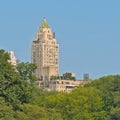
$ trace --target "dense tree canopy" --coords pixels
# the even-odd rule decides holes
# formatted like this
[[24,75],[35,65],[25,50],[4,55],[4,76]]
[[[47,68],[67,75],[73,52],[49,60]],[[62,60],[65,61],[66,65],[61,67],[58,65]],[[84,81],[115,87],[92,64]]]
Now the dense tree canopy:
[[95,87],[101,91],[102,93],[102,97],[105,104],[104,109],[108,112],[109,120],[120,120],[120,115],[119,117],[120,113],[120,75],[111,75],[103,77],[102,77],[96,80],[95,80],[89,84],[86,85],[86,87],[91,87],[89,86]]
[[20,77],[22,80],[26,80],[32,83],[37,80],[36,76],[32,74],[35,70],[37,68],[35,64],[31,63],[26,62],[28,63],[22,63],[24,62],[20,63],[17,65],[17,69],[19,73]]
[[24,103],[28,103],[31,99],[31,93],[33,88],[32,85],[28,84],[27,81],[23,81],[20,76],[18,71],[9,61],[10,57],[9,59],[9,54],[3,50],[0,50],[0,99],[1,99],[0,103],[4,105],[4,104],[12,106],[14,109],[18,109],[20,104]]
[[[120,120],[120,75],[112,75],[100,78],[96,80],[91,81],[88,85],[87,83],[84,87],[75,88],[72,92],[68,93],[58,92],[54,91],[52,92],[44,91],[34,86],[33,84],[36,79],[36,77],[32,74],[36,68],[37,67],[33,64],[29,63],[21,63],[16,67],[12,65],[9,61],[10,58],[8,53],[4,50],[0,50],[0,120]],[[70,75],[68,74],[65,76],[67,77]]]

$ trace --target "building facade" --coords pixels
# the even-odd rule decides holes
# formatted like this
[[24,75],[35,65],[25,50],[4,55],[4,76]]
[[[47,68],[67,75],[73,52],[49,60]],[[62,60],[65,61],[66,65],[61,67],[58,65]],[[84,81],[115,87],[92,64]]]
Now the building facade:
[[34,41],[32,42],[31,51],[31,62],[36,64],[37,66],[37,70],[36,68],[35,74],[38,79],[43,80],[49,81],[52,75],[53,76],[58,76],[59,74],[59,45],[56,40],[55,37],[55,33],[52,32],[50,27],[47,22],[45,18],[44,18],[42,23],[39,28],[38,32],[36,33]]
[[12,65],[16,66],[17,64],[17,58],[15,56],[13,51],[8,51],[8,52],[10,56],[10,60],[9,61]]
[[65,92],[70,92],[75,88],[79,87],[80,86],[84,86],[87,82],[88,81],[80,80],[67,80],[63,79],[65,80],[55,79],[57,80],[51,80],[49,83],[48,87],[44,87],[44,82],[42,81],[36,81],[35,84],[37,87],[48,90],[48,91],[52,91]]

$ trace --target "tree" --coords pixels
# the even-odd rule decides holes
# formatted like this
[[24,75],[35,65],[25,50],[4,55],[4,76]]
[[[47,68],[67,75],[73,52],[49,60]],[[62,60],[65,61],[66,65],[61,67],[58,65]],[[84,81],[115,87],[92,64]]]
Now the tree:
[[33,119],[38,120],[62,120],[61,116],[62,115],[55,110],[53,109],[47,109],[44,107],[40,107],[37,105],[26,104],[23,106],[23,110],[24,114],[28,117],[28,120],[35,120]]
[[37,67],[36,66],[36,65],[32,63],[27,63],[29,62],[25,63],[21,62],[23,63],[19,63],[17,66],[17,69],[19,73],[21,79],[23,80],[30,81],[32,83],[37,80],[36,76],[34,75],[33,74],[33,73]]
[[68,72],[64,73],[61,77],[61,79],[65,79],[72,80],[76,80],[76,79],[73,75],[72,77],[72,73],[66,73]]
[[110,120],[120,120],[120,108],[112,108],[110,112],[109,119]]
[[0,50],[0,98],[2,101],[1,100],[0,104],[3,105],[5,104],[13,107],[13,109],[20,109],[20,104],[27,103],[29,103],[32,98],[32,94],[33,86],[29,84],[28,83],[27,81],[23,81],[19,75],[19,73],[13,65],[9,62],[10,58],[8,53],[3,50]]
[[37,104],[39,106],[44,107],[48,110],[54,109],[56,112],[62,115],[62,119],[65,120],[95,120],[105,120],[106,115],[106,111],[104,111],[104,101],[103,101],[101,96],[101,92],[95,88],[91,87],[87,88],[78,88],[74,89],[71,93],[67,93],[57,92],[53,94],[54,93],[43,95],[45,96],[35,97],[34,105],[35,104]]
[[15,120],[14,117],[14,112],[10,106],[0,105],[0,120]]
[[95,87],[100,90],[101,90],[103,94],[103,98],[106,105],[106,108],[104,109],[108,110],[112,109],[110,108],[114,106],[119,106],[120,100],[119,98],[120,94],[120,75],[110,75],[108,76],[102,77],[96,80],[95,80],[92,82],[86,85],[88,88],[88,86],[91,87],[89,86]]
[[112,120],[113,118],[115,119],[116,117],[116,120],[119,120],[118,117],[119,119],[119,115],[118,115],[120,108],[120,75],[108,75],[110,76],[105,76],[93,81],[90,83],[84,86],[89,87],[91,87],[89,86],[95,87],[101,91],[103,100],[105,104],[104,109],[105,110],[106,110],[109,116],[109,120],[111,119]]

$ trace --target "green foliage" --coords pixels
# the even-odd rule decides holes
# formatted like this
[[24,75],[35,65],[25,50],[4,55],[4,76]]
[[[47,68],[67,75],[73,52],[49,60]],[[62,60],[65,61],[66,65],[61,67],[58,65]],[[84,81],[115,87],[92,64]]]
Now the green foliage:
[[14,117],[14,112],[11,107],[3,105],[0,105],[0,120],[15,120]]
[[35,105],[34,106],[29,104],[25,104],[23,107],[23,112],[27,115],[29,120],[34,120],[32,119],[39,120],[45,118],[46,114],[46,112],[44,108],[39,107]]
[[[94,88],[90,87],[91,88],[79,88],[74,90],[69,94],[71,94],[71,98],[69,99],[73,99],[73,107],[74,115],[73,119],[78,119],[76,118],[83,120],[81,119],[85,120],[84,119],[88,120],[86,119],[90,120],[95,119],[97,120],[97,116],[99,120],[100,119],[101,119],[102,116],[104,118],[106,114],[106,113],[103,109],[104,105],[104,101],[103,103],[101,96],[101,92],[98,90]],[[75,104],[75,108],[74,106]],[[102,120],[104,120],[103,118]]]
[[112,108],[110,112],[109,119],[110,120],[120,120],[120,108]]
[[15,120],[29,120],[29,117],[23,112],[19,111],[15,111],[14,114],[14,116]]
[[118,117],[119,119],[118,115],[119,117],[118,112],[120,115],[120,110],[119,112],[120,106],[120,75],[111,75],[107,76],[100,78],[96,80],[95,80],[89,84],[86,85],[86,87],[91,87],[89,86],[95,87],[101,91],[102,93],[102,97],[105,104],[104,109],[105,110],[107,111],[108,115],[108,119],[113,120],[114,117],[115,120],[119,120]]
[[[100,78],[91,82],[83,87],[74,89],[73,91],[69,93],[57,92],[53,92],[43,91],[42,89],[36,88],[30,83],[33,83],[36,79],[36,77],[32,74],[36,68],[37,67],[33,64],[27,63],[21,63],[15,68],[9,61],[9,54],[3,50],[0,50],[0,120],[120,120],[120,75],[116,75],[112,76],[112,75]],[[64,80],[65,79],[73,79],[70,73],[67,73],[63,75]]]
[[0,98],[1,102],[0,100],[0,105],[9,105],[13,107],[15,109],[19,109],[20,104],[26,103],[30,102],[32,95],[32,89],[33,89],[32,85],[28,84],[28,82],[26,81],[21,80],[21,76],[20,78],[19,73],[16,69],[9,61],[9,54],[3,50],[0,50]]
[[44,107],[48,109],[53,109],[62,115],[62,119],[65,120],[73,120],[77,119],[84,120],[86,117],[86,120],[92,119],[96,118],[96,120],[104,120],[106,113],[103,109],[104,105],[104,101],[103,103],[101,96],[101,92],[95,88],[89,87],[91,88],[79,88],[75,89],[70,93],[63,93],[61,92],[57,93],[53,93],[45,95],[43,96],[45,97],[38,97],[38,95],[35,99],[34,104],[38,105],[42,107]]
[[0,63],[3,62],[8,62],[6,61],[10,60],[10,56],[9,55],[5,50],[1,49],[0,52]]
[[61,76],[59,77],[62,79],[75,80],[77,79],[73,76],[72,77],[72,73],[66,73],[68,72],[65,73]]
[[32,74],[35,70],[37,68],[35,64],[31,63],[26,62],[28,63],[22,63],[24,62],[20,63],[17,65],[17,69],[19,73],[21,79],[23,80],[30,81],[32,83],[38,79],[35,77],[36,76]]
[[24,104],[22,107],[22,112],[18,111],[16,112],[15,117],[17,120],[63,120],[61,118],[61,114],[59,114],[56,110],[52,109],[47,109],[43,107],[39,107],[38,105]]

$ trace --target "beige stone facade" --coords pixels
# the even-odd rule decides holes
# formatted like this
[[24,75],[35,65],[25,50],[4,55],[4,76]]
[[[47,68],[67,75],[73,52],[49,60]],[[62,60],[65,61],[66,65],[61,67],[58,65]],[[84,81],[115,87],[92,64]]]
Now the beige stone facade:
[[9,52],[10,58],[9,63],[10,61],[12,65],[16,66],[17,64],[17,58],[15,56],[13,51],[9,51],[8,54]]
[[49,89],[52,91],[57,91],[61,92],[59,91],[66,92],[70,92],[72,89],[77,87],[80,86],[81,82],[81,81],[67,80],[51,80],[49,84]]
[[37,79],[46,80],[50,80],[50,77],[53,76],[58,76],[59,74],[59,45],[56,40],[55,37],[55,35],[51,30],[50,26],[47,24],[46,19],[43,19],[43,21],[40,27],[39,28],[39,29],[35,36],[35,40],[32,42],[31,51],[31,62],[36,64],[37,66],[37,70],[36,68],[35,75],[39,78]]
[[[71,92],[73,89],[78,87],[81,86],[85,85],[87,82],[88,81],[80,80],[65,80],[55,79],[57,80],[52,80],[47,83],[46,83],[43,81],[37,81],[35,82],[36,86],[38,86],[40,88],[47,89],[45,90],[52,91],[67,92]],[[49,87],[46,87],[47,86]]]

